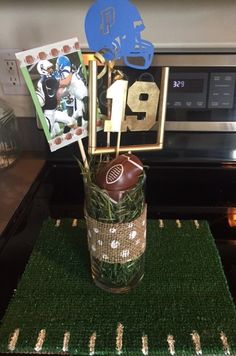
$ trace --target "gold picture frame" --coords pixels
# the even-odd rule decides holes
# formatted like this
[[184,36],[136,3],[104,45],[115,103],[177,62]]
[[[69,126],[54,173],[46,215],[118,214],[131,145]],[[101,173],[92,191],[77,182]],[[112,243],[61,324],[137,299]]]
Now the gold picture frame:
[[[89,94],[89,128],[88,153],[92,155],[115,153],[117,152],[117,146],[112,146],[107,147],[105,146],[101,147],[97,147],[97,130],[96,126],[97,118],[97,64],[96,60],[89,60],[89,88],[88,86]],[[134,145],[124,146],[119,146],[119,152],[126,152],[130,151],[134,152],[139,151],[151,151],[160,150],[163,148],[164,130],[165,119],[166,113],[167,97],[169,74],[169,67],[162,67],[161,77],[160,92],[158,111],[157,130],[157,138],[155,143],[151,144]]]

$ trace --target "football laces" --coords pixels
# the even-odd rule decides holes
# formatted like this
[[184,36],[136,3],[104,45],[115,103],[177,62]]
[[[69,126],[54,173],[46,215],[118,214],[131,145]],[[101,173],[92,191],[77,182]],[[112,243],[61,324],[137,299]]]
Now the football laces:
[[116,164],[109,169],[106,174],[106,184],[113,184],[118,181],[121,177],[124,171],[124,168],[122,164]]

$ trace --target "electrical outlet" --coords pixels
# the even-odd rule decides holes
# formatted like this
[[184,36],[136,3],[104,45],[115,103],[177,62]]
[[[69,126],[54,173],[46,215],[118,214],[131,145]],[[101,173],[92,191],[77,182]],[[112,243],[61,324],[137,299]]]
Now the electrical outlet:
[[23,77],[20,70],[17,59],[16,60],[15,53],[20,51],[16,49],[0,49],[0,83],[2,86],[4,94],[20,95],[24,95],[28,94],[28,90]]
[[20,85],[20,78],[17,65],[17,61],[15,60],[5,60],[5,65],[8,71],[9,75],[10,82],[13,86],[18,85]]

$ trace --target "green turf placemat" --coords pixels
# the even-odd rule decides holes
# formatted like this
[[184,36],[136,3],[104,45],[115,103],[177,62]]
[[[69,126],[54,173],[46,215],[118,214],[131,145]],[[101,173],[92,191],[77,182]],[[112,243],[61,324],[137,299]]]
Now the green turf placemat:
[[[224,354],[231,350],[232,355],[236,350],[236,316],[234,304],[230,295],[217,250],[207,222],[201,221],[198,230],[193,221],[181,221],[181,228],[172,220],[164,221],[164,227],[159,227],[159,221],[148,220],[145,276],[137,288],[125,295],[114,295],[101,290],[94,285],[91,277],[85,225],[84,221],[80,221],[77,227],[72,227],[71,220],[62,220],[61,225],[56,228],[54,220],[48,220],[44,224],[28,264],[14,296],[2,321],[0,329],[0,352],[6,352],[9,347],[16,352],[33,352],[41,329],[46,333],[41,339],[40,352],[62,352],[62,348],[72,354],[89,355],[89,340],[91,341],[91,356],[95,350],[95,355],[116,355],[117,324],[121,323],[123,327],[122,344],[123,355],[138,356],[143,354],[156,355],[169,355],[174,352],[178,355],[211,354]],[[200,338],[200,346],[192,340],[195,330]],[[10,340],[14,342],[9,344],[9,336],[16,330],[15,338]],[[172,349],[166,340],[174,340]],[[92,336],[96,333],[96,341]],[[227,339],[226,346],[222,345]]]

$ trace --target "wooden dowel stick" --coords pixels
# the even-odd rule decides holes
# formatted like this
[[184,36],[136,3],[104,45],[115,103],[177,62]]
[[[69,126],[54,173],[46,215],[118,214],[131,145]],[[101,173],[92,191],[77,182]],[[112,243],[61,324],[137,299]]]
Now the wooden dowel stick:
[[84,148],[84,146],[82,140],[83,139],[78,139],[78,142],[81,155],[84,166],[87,169],[89,169],[89,167],[86,155]]
[[118,133],[117,138],[116,153],[116,157],[118,157],[120,149],[121,135],[121,129]]

